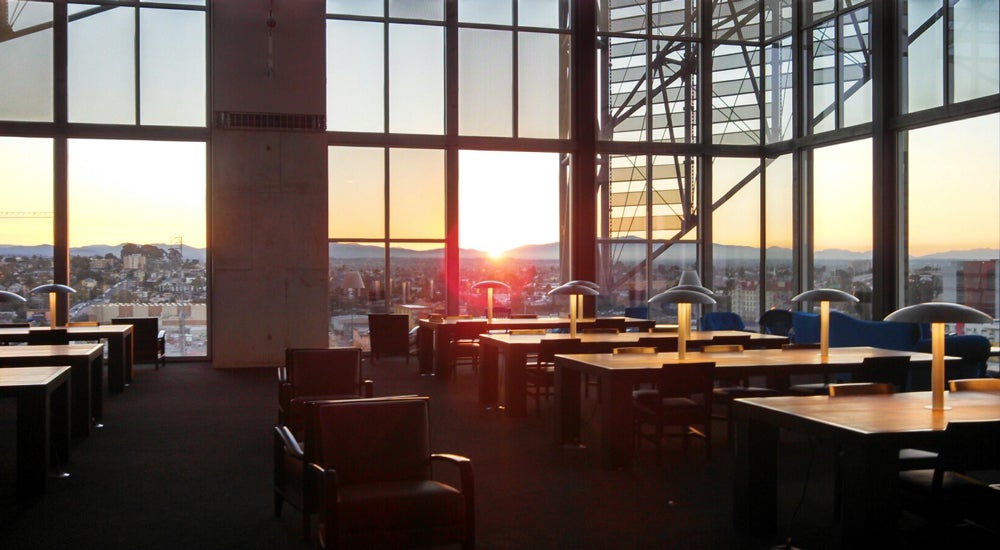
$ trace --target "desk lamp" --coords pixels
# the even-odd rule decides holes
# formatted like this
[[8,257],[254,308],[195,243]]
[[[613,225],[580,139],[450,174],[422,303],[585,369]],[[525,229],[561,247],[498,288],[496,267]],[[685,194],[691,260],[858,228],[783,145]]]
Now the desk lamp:
[[599,291],[590,285],[594,285],[588,281],[571,281],[549,291],[547,295],[569,295],[569,305],[570,333],[571,337],[576,338],[576,328],[578,301],[581,300],[583,295],[599,295]]
[[31,289],[29,294],[33,294],[49,293],[50,321],[50,328],[56,328],[56,294],[65,294],[76,293],[75,289],[63,284],[53,283],[41,285]]
[[710,304],[715,304],[716,300],[703,291],[674,287],[658,294],[648,300],[649,304],[664,302],[677,304],[678,326],[678,359],[684,359],[686,351],[686,340],[690,337],[691,315],[691,303]]
[[472,289],[480,289],[485,288],[487,291],[487,321],[492,324],[493,318],[493,295],[494,289],[504,289],[508,291],[510,290],[510,286],[508,284],[494,280],[485,280],[476,283],[471,286]]
[[825,289],[815,289],[804,292],[797,295],[791,299],[792,302],[809,301],[820,301],[820,358],[825,361],[829,355],[829,301],[858,303],[859,299],[849,293],[835,289]]
[[[595,282],[587,280],[573,280],[563,284],[572,285],[580,285],[587,286],[599,292],[601,287]],[[584,307],[583,302],[583,294],[576,295],[577,303],[577,314],[578,318],[583,318]]]
[[715,294],[711,290],[703,286],[697,271],[691,270],[685,270],[682,273],[676,286],[671,288],[670,290],[691,290],[701,292],[705,294],[711,295]]
[[944,323],[992,323],[993,319],[989,315],[970,307],[954,303],[942,302],[930,302],[904,307],[886,316],[883,320],[893,322],[918,323],[930,323],[932,351],[931,386],[932,394],[932,404],[925,407],[933,411],[943,411],[952,408],[944,406],[944,384],[945,380],[944,363],[944,350],[945,346]]

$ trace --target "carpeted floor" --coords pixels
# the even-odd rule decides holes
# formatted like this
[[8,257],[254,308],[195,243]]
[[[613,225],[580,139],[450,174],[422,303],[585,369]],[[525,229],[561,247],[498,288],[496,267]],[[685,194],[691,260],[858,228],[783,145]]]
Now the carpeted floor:
[[[73,445],[68,478],[51,480],[49,493],[34,503],[18,503],[13,497],[14,401],[0,399],[0,549],[293,549],[312,547],[300,539],[298,511],[287,507],[280,520],[273,515],[271,484],[271,429],[276,415],[276,382],[273,368],[218,370],[205,363],[179,363],[154,372],[151,365],[137,365],[133,383],[124,393],[105,398],[105,427]],[[553,412],[551,402],[524,420],[509,420],[476,404],[475,374],[463,370],[453,382],[418,376],[415,360],[387,359],[376,365],[365,364],[365,376],[374,380],[376,395],[419,394],[431,396],[433,450],[470,456],[476,475],[477,509],[477,546],[484,549],[553,548],[771,548],[789,536],[798,548],[835,548],[829,452],[814,452],[810,442],[789,437],[781,466],[780,520],[782,535],[772,540],[747,541],[737,537],[731,526],[731,461],[726,451],[724,425],[717,424],[713,461],[706,463],[696,443],[687,454],[669,443],[663,467],[655,467],[651,449],[642,451],[632,468],[616,471],[603,470],[593,449],[564,449],[553,444]],[[964,528],[946,535],[968,547],[996,548],[997,540]],[[901,532],[901,547],[932,547],[937,543],[918,528]],[[588,426],[594,426],[601,407],[591,399]]]

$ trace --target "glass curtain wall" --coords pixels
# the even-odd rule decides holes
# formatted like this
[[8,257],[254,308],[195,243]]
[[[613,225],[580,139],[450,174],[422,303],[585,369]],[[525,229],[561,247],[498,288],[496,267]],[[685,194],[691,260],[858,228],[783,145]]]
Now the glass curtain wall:
[[[208,304],[206,192],[207,94],[206,79],[207,3],[197,0],[147,5],[137,0],[70,2],[31,0],[2,3],[0,30],[0,73],[7,76],[0,85],[0,138],[5,203],[0,209],[2,274],[0,285],[24,295],[36,284],[59,281],[76,289],[65,302],[66,320],[108,323],[113,317],[157,316],[166,332],[168,356],[208,356]],[[43,325],[50,322],[47,299],[35,296],[13,318]],[[65,44],[65,52],[56,52],[57,44]]]

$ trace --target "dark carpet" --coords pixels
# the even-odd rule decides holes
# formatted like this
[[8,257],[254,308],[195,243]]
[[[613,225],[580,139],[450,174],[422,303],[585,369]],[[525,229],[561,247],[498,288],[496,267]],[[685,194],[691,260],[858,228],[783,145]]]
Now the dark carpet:
[[[105,427],[73,445],[66,479],[52,479],[47,495],[31,503],[16,502],[13,493],[15,407],[10,399],[0,400],[0,550],[43,549],[300,549],[314,546],[300,539],[298,511],[286,506],[282,518],[274,518],[272,495],[272,427],[276,414],[276,385],[274,368],[217,370],[205,363],[177,363],[155,372],[151,365],[137,365],[133,382],[123,393],[105,398]],[[452,382],[418,376],[415,359],[408,364],[400,358],[365,365],[365,376],[374,380],[376,395],[419,394],[431,396],[433,451],[462,454],[471,458],[477,479],[477,547],[485,549],[552,548],[772,548],[789,536],[797,548],[837,548],[833,515],[830,453],[805,440],[787,437],[781,465],[780,535],[771,540],[744,540],[732,530],[732,464],[725,445],[725,425],[717,423],[712,461],[707,463],[697,441],[687,453],[678,444],[668,442],[663,466],[655,467],[652,449],[642,449],[631,469],[605,471],[594,449],[566,449],[555,446],[552,403],[543,404],[541,414],[515,421],[481,408],[476,401],[475,374],[463,370]],[[901,528],[900,547],[931,548],[943,542],[914,522]],[[966,547],[996,548],[998,542],[975,529],[949,530],[946,541]],[[591,398],[588,426],[596,425],[601,406]]]

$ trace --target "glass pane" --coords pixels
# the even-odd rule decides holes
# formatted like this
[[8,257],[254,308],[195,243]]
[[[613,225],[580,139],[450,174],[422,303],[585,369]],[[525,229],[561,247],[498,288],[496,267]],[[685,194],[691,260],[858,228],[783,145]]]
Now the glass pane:
[[756,42],[760,34],[760,13],[758,0],[729,0],[725,2],[713,3],[713,16],[712,25],[714,39],[721,41],[748,43]]
[[[697,36],[697,13],[699,1],[695,0],[652,0],[652,33],[661,36],[675,36],[680,37]],[[642,0],[634,0],[637,5]],[[644,30],[644,26],[635,30]],[[623,5],[627,2],[619,2]]]
[[791,31],[793,22],[792,15],[792,0],[764,0],[765,39],[768,40],[785,34]]
[[810,121],[809,127],[812,133],[817,133],[834,129],[836,125],[836,99],[835,88],[836,84],[835,61],[836,50],[835,35],[835,21],[831,20],[813,30],[810,34],[812,40],[811,45],[810,70],[808,77],[810,82],[808,99],[810,103],[809,113]]
[[16,14],[8,14],[9,35],[0,40],[0,74],[6,75],[0,83],[0,120],[23,121],[53,121],[53,33],[50,27],[53,17],[51,4],[29,2],[21,4],[21,9]]
[[378,17],[383,15],[383,4],[384,0],[326,0],[326,13],[333,15],[352,15],[373,16]]
[[[649,18],[646,9],[646,0],[623,0],[619,2],[609,3],[607,10],[608,19],[605,25],[598,24],[608,31],[618,33],[635,32],[644,33],[649,23]],[[673,24],[680,25],[683,17]],[[665,13],[663,17],[668,17]]]
[[692,239],[697,238],[696,223],[698,209],[694,197],[692,184],[696,179],[694,160],[690,157],[675,155],[652,156],[651,198],[652,208],[651,238],[661,240],[677,238]]
[[702,281],[715,292],[716,304],[713,311],[730,311],[739,314],[749,330],[756,330],[756,321],[760,314],[759,276],[760,272],[760,211],[761,207],[760,172],[760,160],[755,158],[726,158],[716,157],[713,161],[713,206],[712,215],[713,247],[713,281]]
[[[1000,114],[985,116],[913,130],[906,133],[907,199],[908,280],[906,290],[906,304],[933,301],[956,302],[976,308],[995,318],[1000,314],[997,310],[997,271],[1000,266],[1000,186]],[[950,325],[946,331],[986,334],[995,345],[998,337],[995,325]],[[966,226],[969,230],[954,230]]]
[[155,9],[143,9],[140,13],[140,123],[146,125],[205,126],[206,113],[205,28],[205,16],[204,12]]
[[806,24],[819,20],[833,13],[836,7],[834,0],[801,0],[800,4],[803,11],[803,22]]
[[648,297],[647,284],[647,242],[612,242],[598,244],[598,254],[599,276],[597,282],[601,288],[601,294],[597,299],[597,316],[616,316],[625,315],[645,318],[648,311],[647,302]]
[[943,13],[941,0],[908,0],[901,8],[901,27],[903,34],[901,38],[901,49],[903,57],[901,67],[903,84],[901,92],[903,101],[902,112],[913,112],[943,105],[943,74],[944,69],[943,48]]
[[206,5],[206,0],[140,0],[141,3],[145,3],[150,2],[150,3],[167,4],[185,5],[196,6],[202,6]]
[[836,288],[853,294],[861,300],[862,304],[831,304],[831,307],[864,319],[871,319],[872,235],[872,176],[871,172],[872,144],[870,138],[814,150],[813,180],[814,288]]
[[512,63],[512,32],[470,29],[459,29],[459,133],[466,135],[512,137],[513,70]]
[[410,328],[414,327],[417,319],[434,312],[445,313],[444,253],[441,243],[408,243],[401,246],[390,247],[390,292],[388,298],[392,303],[391,312],[410,314]]
[[[518,16],[518,26],[550,28],[568,29],[568,7],[570,3],[565,0],[517,0]],[[561,20],[559,14],[563,11],[567,12]]]
[[393,25],[389,27],[390,36],[389,95],[389,130],[395,133],[440,134],[444,133],[444,31],[441,27],[416,25]]
[[[652,270],[652,279],[649,286],[651,297],[678,284],[682,272],[686,270],[697,270],[697,254],[695,245],[691,243],[653,243],[651,256]],[[660,324],[677,324],[677,317],[676,304],[664,302],[649,305],[649,318]],[[696,320],[700,318],[702,313],[700,305],[692,305],[691,314],[693,328],[697,326]]]
[[653,42],[657,50],[650,68],[652,84],[650,92],[651,108],[652,140],[662,142],[691,142],[695,140],[696,132],[695,120],[697,111],[696,90],[697,83],[698,49],[694,43],[678,42]]
[[518,36],[519,43],[518,54],[518,133],[520,137],[551,138],[569,138],[569,112],[571,97],[568,80],[569,70],[562,69],[569,66],[568,36],[522,32]]
[[410,239],[414,238],[441,239],[445,237],[444,221],[445,183],[445,153],[441,150],[405,149],[390,149],[390,223],[389,236],[393,239]]
[[380,132],[384,130],[384,111],[383,106],[384,70],[383,24],[352,21],[327,21],[327,129],[337,131],[357,131]]
[[792,125],[794,108],[792,71],[793,67],[791,39],[790,37],[766,48],[765,70],[764,119],[766,126],[766,142],[770,144],[791,139],[793,131]]
[[[462,150],[459,157],[459,248],[489,253],[495,257],[506,256],[514,249],[528,245],[549,245],[559,242],[559,199],[560,155],[553,153],[529,153]],[[518,223],[503,223],[516,218]]]
[[[330,346],[356,346],[369,351],[367,312],[385,312],[385,248],[382,244],[352,243],[330,243],[328,247],[329,253],[329,338]],[[348,275],[354,273],[360,275],[364,288],[354,288],[353,283],[357,279]]]
[[396,17],[440,21],[444,19],[444,5],[442,0],[389,0],[389,17]]
[[842,110],[842,127],[871,122],[872,92],[870,65],[869,12],[868,8],[862,8],[851,12],[840,18],[841,24],[841,90],[843,103]]
[[385,238],[385,232],[385,153],[383,148],[341,147],[330,147],[328,152],[329,180],[329,237],[338,239],[351,238]]
[[485,24],[508,25],[512,25],[512,9],[511,0],[458,0],[458,13],[459,21],[463,23],[480,23]]
[[610,37],[610,50],[608,64],[601,68],[609,73],[608,112],[601,117],[602,138],[618,141],[642,141],[646,140],[648,83],[647,78],[647,42],[641,39]]
[[135,124],[135,76],[134,55],[135,25],[133,8],[114,7],[105,11],[89,6],[69,6],[76,9],[77,14],[70,17],[68,32],[68,115],[70,122],[120,124]]
[[610,159],[610,165],[608,186],[609,192],[609,203],[606,209],[609,213],[608,236],[612,238],[626,238],[630,237],[648,239],[647,218],[648,197],[646,176],[647,172],[644,156],[614,155]]
[[953,11],[954,43],[954,91],[953,98],[955,102],[996,94],[1000,89],[1000,4],[995,0],[964,0],[954,4]]
[[[34,138],[0,137],[0,195],[3,199],[0,218],[0,266],[0,288],[29,299],[30,288],[52,281],[53,261],[53,145],[52,139]],[[44,327],[49,324],[47,302],[35,304],[36,299],[27,303],[0,301],[0,322],[29,322]]]
[[774,308],[792,309],[791,299],[794,295],[792,256],[792,208],[792,154],[787,154],[774,159],[765,159],[766,180],[764,196],[765,218],[765,294],[763,310]]
[[206,356],[208,342],[206,247],[206,143],[196,143],[74,139],[68,142],[68,185],[70,253],[70,285],[78,291],[70,296],[70,319],[110,323],[111,318],[129,316],[155,316],[166,333],[167,354],[173,356]]
[[760,143],[760,105],[758,97],[760,82],[758,73],[760,57],[760,48],[747,45],[725,45],[719,44],[713,52],[713,86],[712,90],[713,124],[713,143],[747,145]]

